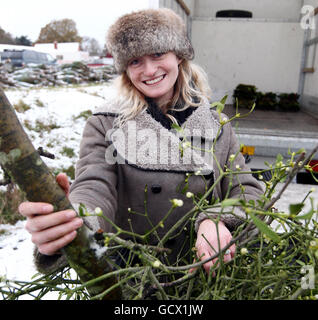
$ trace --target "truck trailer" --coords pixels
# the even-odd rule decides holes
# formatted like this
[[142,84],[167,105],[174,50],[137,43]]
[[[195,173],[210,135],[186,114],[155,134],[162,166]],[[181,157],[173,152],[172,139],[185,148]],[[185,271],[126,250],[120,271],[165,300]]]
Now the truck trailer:
[[[296,152],[302,148],[309,152],[318,144],[318,55],[316,51],[318,40],[318,0],[213,0],[150,0],[151,5],[171,8],[183,17],[187,25],[188,34],[195,49],[195,60],[207,73],[212,91],[212,101],[217,101],[228,96],[224,113],[230,117],[237,111],[236,101],[233,97],[236,87],[241,84],[254,86],[258,92],[278,95],[298,94],[299,111],[277,110],[256,109],[247,117],[236,119],[232,124],[243,147],[243,151],[249,160],[249,165],[252,170],[268,168],[264,162],[273,163],[279,154],[288,159],[292,152]],[[304,170],[295,178],[295,182],[317,184],[309,173]],[[316,154],[310,163],[318,176],[318,154]],[[248,113],[249,109],[239,108],[241,114]]]

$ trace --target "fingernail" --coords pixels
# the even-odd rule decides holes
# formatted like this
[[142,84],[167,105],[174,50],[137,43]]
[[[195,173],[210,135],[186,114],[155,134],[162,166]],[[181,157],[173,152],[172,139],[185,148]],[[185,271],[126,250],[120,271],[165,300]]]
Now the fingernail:
[[69,211],[68,210],[66,214],[67,218],[69,218],[70,219],[75,217],[76,216],[76,212],[73,210]]
[[50,204],[46,204],[48,205],[44,205],[42,208],[42,211],[46,213],[49,213],[53,211],[54,209],[54,207]]
[[77,218],[74,222],[74,224],[76,227],[80,227],[83,223],[83,220],[81,218]]

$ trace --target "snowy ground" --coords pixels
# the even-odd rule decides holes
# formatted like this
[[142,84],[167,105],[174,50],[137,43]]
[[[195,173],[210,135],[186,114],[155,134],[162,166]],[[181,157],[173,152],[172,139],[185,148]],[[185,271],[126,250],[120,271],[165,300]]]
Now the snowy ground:
[[[47,124],[52,123],[57,124],[61,128],[53,129],[50,134],[46,134],[32,130],[25,130],[32,138],[35,147],[41,146],[57,156],[55,160],[44,159],[48,165],[54,168],[66,168],[75,163],[78,152],[81,135],[85,122],[85,118],[73,119],[83,111],[90,110],[94,111],[98,107],[105,103],[105,98],[113,94],[107,85],[100,85],[96,86],[83,86],[74,88],[44,89],[31,89],[6,91],[7,97],[12,104],[17,104],[21,99],[27,104],[32,107],[23,113],[18,113],[19,118],[22,123],[27,119],[34,127],[36,120],[40,120]],[[13,226],[9,225],[0,225],[0,231],[3,230],[0,234],[0,275],[12,280],[30,280],[32,276],[36,273],[32,259],[33,244],[30,239],[30,235],[25,231],[24,226],[25,222],[20,221]],[[309,190],[315,188],[311,195],[315,200],[315,206],[317,209],[318,201],[318,186],[291,184],[281,199],[276,205],[280,210],[288,212],[288,207],[290,203],[297,203],[302,201]],[[70,157],[61,153],[63,145],[74,149],[74,156]],[[303,209],[305,213],[308,206]],[[61,140],[61,144],[56,142]],[[56,297],[47,297],[53,299]]]
[[[83,111],[91,110],[92,112],[104,104],[106,99],[113,95],[113,89],[112,91],[107,83],[103,85],[94,85],[59,88],[39,89],[27,89],[5,90],[6,95],[12,105],[21,105],[21,100],[31,108],[23,112],[17,112],[17,115],[25,130],[31,139],[35,148],[42,147],[47,151],[55,155],[55,159],[43,158],[47,165],[54,170],[62,171],[75,164],[77,157],[82,133],[86,120],[83,116],[76,119]],[[33,246],[28,233],[24,228],[24,222],[20,221],[15,226],[7,225],[0,225],[0,277],[5,275],[7,279],[18,280],[29,280],[36,272],[33,265],[32,256]],[[52,126],[57,125],[59,128],[52,129],[50,133],[36,129],[37,124],[41,123],[46,126]],[[72,150],[71,154],[62,151],[65,146]],[[2,177],[2,173],[0,169],[0,180]]]
[[[105,98],[114,93],[109,89],[109,85],[105,85],[91,86],[83,86],[64,88],[36,89],[25,89],[9,90],[5,91],[7,97],[13,106],[21,106],[21,101],[31,108],[23,112],[17,112],[18,117],[28,135],[36,148],[42,147],[51,153],[55,154],[56,158],[52,160],[45,158],[47,165],[56,168],[66,168],[75,163],[83,128],[85,121],[85,117],[79,117],[81,113],[88,110],[93,111],[105,103]],[[63,148],[66,146],[74,151],[75,156],[68,156],[63,153]],[[54,128],[48,133],[44,126]]]

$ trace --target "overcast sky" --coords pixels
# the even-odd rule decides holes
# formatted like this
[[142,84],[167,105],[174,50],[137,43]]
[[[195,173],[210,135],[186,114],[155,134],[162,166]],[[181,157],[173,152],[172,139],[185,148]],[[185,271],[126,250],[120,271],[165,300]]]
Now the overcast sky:
[[0,27],[11,34],[13,37],[26,36],[33,42],[38,38],[41,28],[53,20],[58,20],[66,18],[73,19],[75,22],[80,36],[87,36],[95,38],[103,47],[106,32],[110,24],[118,17],[124,13],[129,12],[148,7],[150,3],[156,3],[156,1],[142,0],[90,0],[86,1],[72,0],[58,0],[50,1],[28,0],[9,0],[3,2],[0,6]]

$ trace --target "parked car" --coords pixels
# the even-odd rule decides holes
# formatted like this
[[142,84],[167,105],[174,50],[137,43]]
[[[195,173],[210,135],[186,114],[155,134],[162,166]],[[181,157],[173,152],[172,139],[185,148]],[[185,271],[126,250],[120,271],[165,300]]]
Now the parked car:
[[10,61],[13,67],[22,67],[28,64],[42,64],[49,65],[56,64],[56,59],[53,58],[50,54],[31,50],[8,50],[8,49],[1,52],[0,51],[1,59],[2,63],[7,60],[11,60]]

